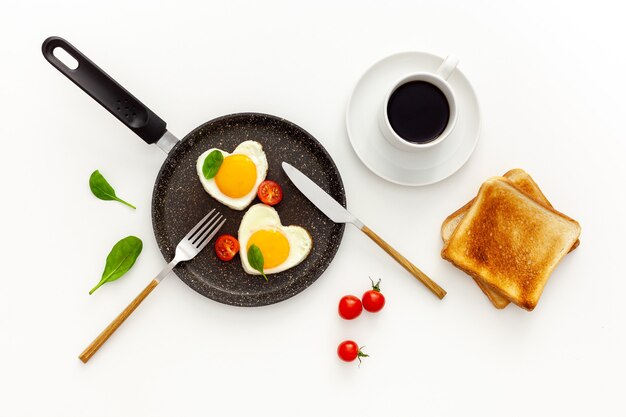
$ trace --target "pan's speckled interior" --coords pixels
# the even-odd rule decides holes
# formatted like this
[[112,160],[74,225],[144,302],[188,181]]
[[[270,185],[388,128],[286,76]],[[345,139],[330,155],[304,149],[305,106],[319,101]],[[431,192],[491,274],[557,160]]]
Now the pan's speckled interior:
[[[227,233],[237,236],[240,221],[245,211],[232,210],[213,199],[204,190],[196,174],[196,159],[207,149],[214,147],[230,152],[243,140],[255,140],[262,144],[269,163],[267,178],[277,181],[284,189],[284,199],[276,207],[283,225],[299,225],[307,229],[312,237],[314,246],[308,257],[299,265],[281,273],[269,275],[269,283],[259,276],[248,275],[243,271],[239,256],[229,262],[221,262],[216,256],[211,244],[195,258],[174,268],[177,276],[198,293],[221,303],[240,306],[259,306],[275,303],[294,296],[312,284],[326,269],[335,255],[342,238],[345,225],[333,223],[295,188],[281,168],[281,162],[286,161],[301,170],[345,207],[345,193],[339,173],[330,156],[317,140],[299,126],[274,116],[251,113],[239,113],[218,118],[200,126],[186,136],[170,153],[158,175],[153,194],[152,207],[153,224],[158,246],[167,261],[173,258],[176,245],[186,234],[210,209],[215,208],[227,217],[227,221],[218,234]],[[259,202],[257,197],[252,204]]]

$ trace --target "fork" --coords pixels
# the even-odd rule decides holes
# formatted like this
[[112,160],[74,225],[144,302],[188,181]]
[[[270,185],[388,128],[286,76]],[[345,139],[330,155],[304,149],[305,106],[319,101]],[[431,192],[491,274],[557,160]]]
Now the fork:
[[88,361],[141,303],[152,291],[172,270],[178,263],[191,260],[202,251],[220,229],[226,220],[219,212],[214,215],[215,209],[213,209],[189,231],[189,232],[177,245],[174,258],[146,287],[90,344],[79,356],[80,360],[84,363]]

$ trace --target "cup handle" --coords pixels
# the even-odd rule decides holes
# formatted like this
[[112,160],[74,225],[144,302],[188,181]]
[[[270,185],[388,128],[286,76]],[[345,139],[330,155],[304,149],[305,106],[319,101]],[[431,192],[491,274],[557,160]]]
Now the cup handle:
[[456,68],[459,62],[459,59],[453,56],[448,56],[436,70],[436,74],[443,78],[445,80],[447,80]]

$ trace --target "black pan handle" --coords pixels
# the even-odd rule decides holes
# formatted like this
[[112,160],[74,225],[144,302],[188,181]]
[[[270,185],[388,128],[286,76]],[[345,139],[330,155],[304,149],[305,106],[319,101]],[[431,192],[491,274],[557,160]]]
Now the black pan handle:
[[[47,61],[100,104],[114,116],[146,142],[152,144],[158,141],[166,132],[166,123],[95,64],[72,45],[64,39],[59,37],[49,37],[42,43],[42,52]],[[74,69],[69,68],[52,53],[57,48],[61,48],[78,62],[78,67]]]

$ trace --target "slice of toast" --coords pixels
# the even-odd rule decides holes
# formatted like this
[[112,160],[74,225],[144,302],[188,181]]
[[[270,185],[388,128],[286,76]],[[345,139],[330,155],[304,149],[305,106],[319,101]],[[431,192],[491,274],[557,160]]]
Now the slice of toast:
[[[542,192],[531,176],[521,169],[513,169],[502,175],[508,179],[519,189],[538,202],[550,208],[554,208]],[[442,224],[441,229],[441,235],[444,243],[446,243],[475,200],[472,200],[446,218]],[[489,299],[496,308],[501,309],[507,306],[510,302],[504,296],[484,285],[479,279],[475,279],[478,286]],[[570,250],[573,250],[580,244],[578,239]]]
[[535,201],[503,177],[494,177],[485,182],[481,187],[474,203],[469,209],[442,250],[442,257],[480,281],[489,288],[498,292],[510,301],[521,307],[531,311],[535,308],[550,274],[578,239],[581,229],[577,222],[562,214]]

